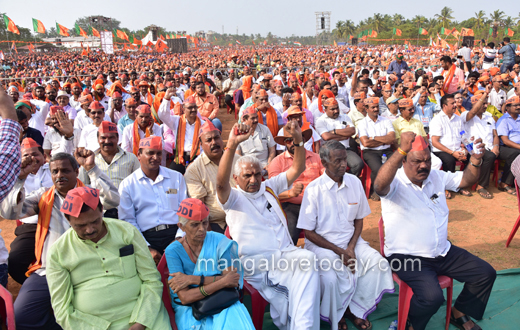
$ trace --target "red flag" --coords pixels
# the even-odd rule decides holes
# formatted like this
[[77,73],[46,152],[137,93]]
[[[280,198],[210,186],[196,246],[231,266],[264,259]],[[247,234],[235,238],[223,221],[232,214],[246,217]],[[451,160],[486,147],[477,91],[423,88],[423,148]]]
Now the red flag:
[[117,36],[118,37],[123,40],[125,40],[129,41],[128,37],[125,32],[120,30],[116,30]]
[[264,40],[264,45],[267,45],[267,40]]

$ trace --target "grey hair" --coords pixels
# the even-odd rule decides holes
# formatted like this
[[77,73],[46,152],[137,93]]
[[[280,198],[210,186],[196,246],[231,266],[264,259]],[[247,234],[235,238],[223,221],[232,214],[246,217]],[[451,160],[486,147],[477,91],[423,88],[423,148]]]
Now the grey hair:
[[345,146],[341,143],[338,141],[334,140],[330,140],[320,146],[319,155],[322,161],[329,163],[330,161],[330,155],[331,151],[336,150],[346,150]]
[[49,164],[55,161],[61,160],[65,160],[65,159],[69,160],[73,169],[77,169],[80,167],[79,166],[75,158],[70,154],[62,152],[54,154],[53,154],[49,162]]
[[260,161],[255,157],[251,155],[245,155],[243,156],[239,157],[234,166],[233,173],[234,175],[239,176],[242,170],[241,165],[246,163],[250,163],[254,165],[259,165],[257,166],[261,168]]
[[178,215],[179,222],[184,226],[187,224],[188,220],[189,219],[179,216]]

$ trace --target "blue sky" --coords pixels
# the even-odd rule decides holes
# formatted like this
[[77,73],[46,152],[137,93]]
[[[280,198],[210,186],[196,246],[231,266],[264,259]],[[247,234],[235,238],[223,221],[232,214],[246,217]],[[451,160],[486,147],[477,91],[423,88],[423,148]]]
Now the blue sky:
[[[419,1],[405,0],[393,1],[383,0],[361,1],[316,1],[306,0],[294,1],[266,0],[262,1],[222,0],[163,1],[153,0],[138,1],[134,0],[93,0],[68,2],[25,0],[17,1],[3,0],[0,11],[4,12],[18,25],[32,29],[32,18],[40,19],[47,28],[55,26],[55,20],[68,28],[72,28],[76,18],[91,15],[103,15],[116,18],[122,22],[122,26],[132,29],[139,29],[150,24],[158,25],[172,31],[183,30],[193,33],[200,30],[211,30],[221,33],[224,25],[224,32],[234,34],[238,28],[239,34],[261,33],[263,37],[269,32],[279,36],[304,35],[315,35],[315,11],[331,11],[331,30],[338,20],[352,19],[356,24],[362,19],[371,16],[375,13],[388,14],[400,13],[408,19],[418,14],[430,17],[440,12],[445,5],[453,9],[455,19],[461,21],[473,16],[476,11],[483,10],[488,14],[497,9],[503,10],[508,15],[514,17],[520,16],[520,1],[497,2],[480,0],[466,1]],[[500,3],[508,5],[501,8],[496,5]],[[358,3],[368,4],[362,7]]]

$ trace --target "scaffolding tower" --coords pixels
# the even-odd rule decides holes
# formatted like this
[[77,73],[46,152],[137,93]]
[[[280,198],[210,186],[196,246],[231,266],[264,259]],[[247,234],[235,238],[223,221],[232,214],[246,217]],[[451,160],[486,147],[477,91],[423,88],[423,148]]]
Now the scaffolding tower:
[[331,14],[330,10],[325,12],[315,12],[316,18],[316,44],[321,45],[330,44],[330,24]]

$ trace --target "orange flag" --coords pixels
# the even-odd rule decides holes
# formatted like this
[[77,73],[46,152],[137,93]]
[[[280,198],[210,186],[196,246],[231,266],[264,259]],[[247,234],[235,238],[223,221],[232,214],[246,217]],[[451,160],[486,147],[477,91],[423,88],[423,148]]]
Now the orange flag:
[[87,56],[87,52],[85,48],[83,47],[83,43],[81,43],[81,45],[82,51],[80,55],[83,56]]
[[134,38],[132,39],[134,39],[133,43],[137,45],[142,45],[142,41],[137,39],[137,37],[136,39],[134,34]]
[[70,36],[68,32],[69,29],[63,26],[58,23],[56,23],[56,27],[57,33],[63,36]]
[[20,33],[17,27],[13,21],[8,17],[4,14],[4,20],[6,27],[7,31],[20,35]]
[[92,33],[92,35],[96,37],[100,37],[100,33],[93,27],[91,27]]
[[27,45],[29,52],[33,53],[35,52],[34,47],[34,45],[30,44]]
[[120,30],[116,30],[117,36],[119,38],[123,40],[125,40],[129,41],[128,37],[125,32]]

